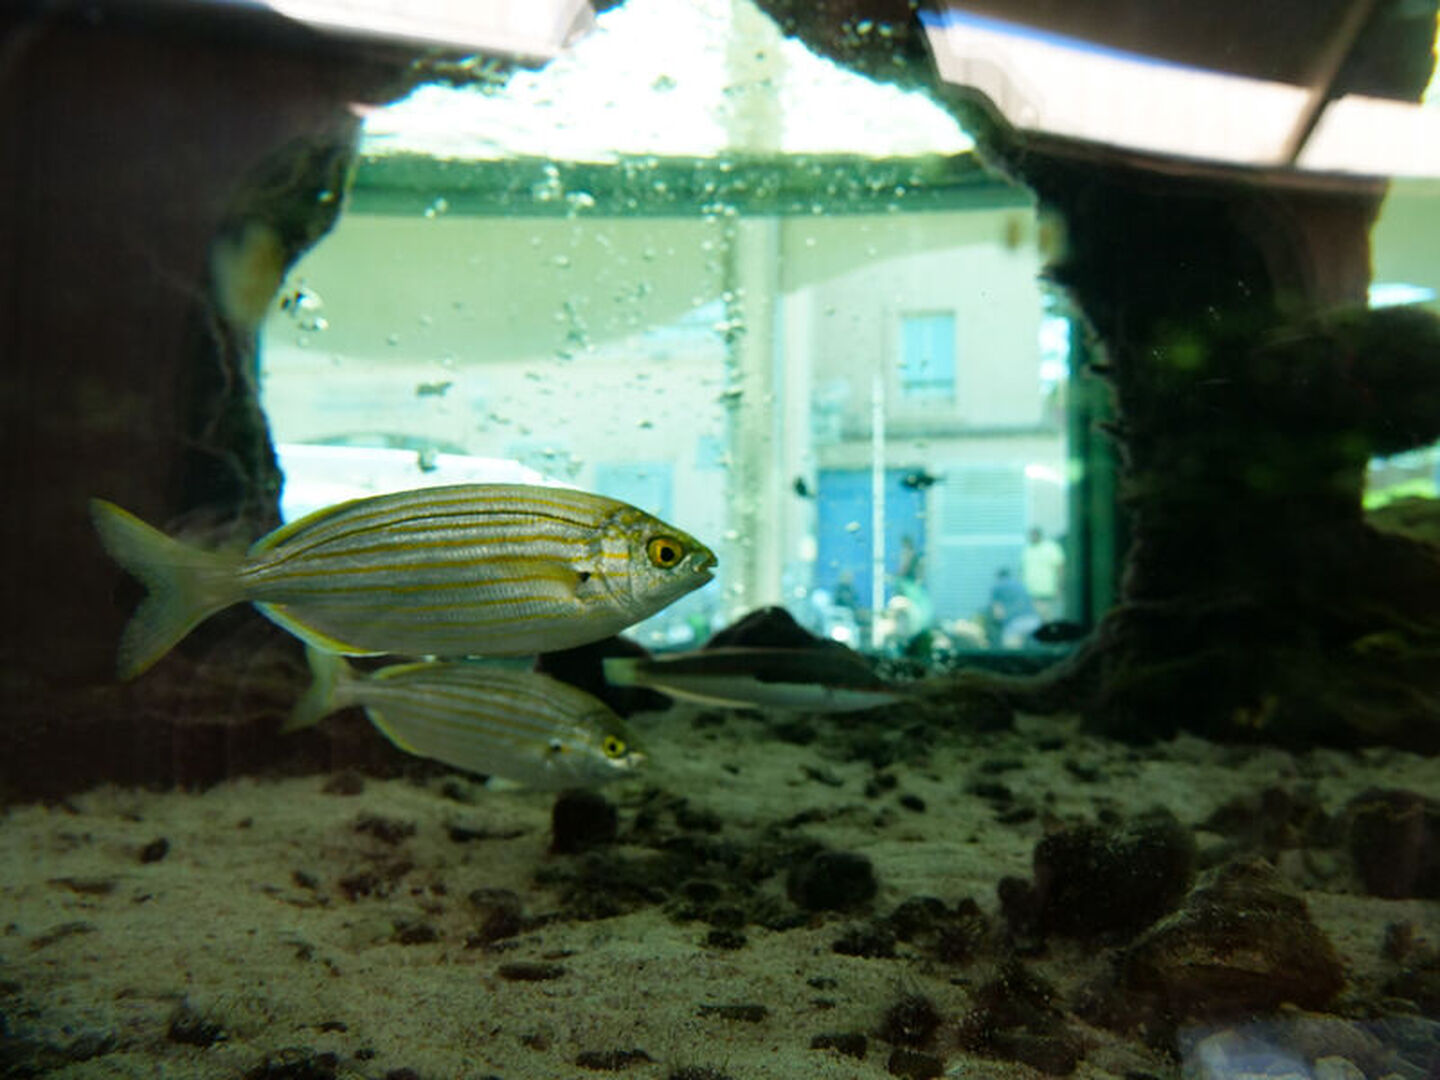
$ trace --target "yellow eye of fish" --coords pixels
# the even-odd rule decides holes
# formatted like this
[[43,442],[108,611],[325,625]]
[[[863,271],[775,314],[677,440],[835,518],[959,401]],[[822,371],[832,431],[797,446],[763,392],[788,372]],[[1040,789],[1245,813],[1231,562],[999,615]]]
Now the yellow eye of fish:
[[674,567],[682,560],[684,552],[680,543],[675,539],[664,536],[657,536],[648,541],[646,549],[650,561],[658,568],[667,569]]
[[627,748],[625,742],[621,739],[613,735],[606,736],[602,742],[602,751],[607,758],[616,759],[622,757],[625,753]]

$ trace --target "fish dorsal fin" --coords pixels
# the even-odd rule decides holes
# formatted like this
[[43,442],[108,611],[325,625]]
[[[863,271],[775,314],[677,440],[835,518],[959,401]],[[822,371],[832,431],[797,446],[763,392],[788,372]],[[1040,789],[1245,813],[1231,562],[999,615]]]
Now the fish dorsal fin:
[[300,532],[346,512],[369,496],[349,500],[316,510],[302,517],[283,525],[262,537],[251,546],[249,554],[253,556],[273,551]]

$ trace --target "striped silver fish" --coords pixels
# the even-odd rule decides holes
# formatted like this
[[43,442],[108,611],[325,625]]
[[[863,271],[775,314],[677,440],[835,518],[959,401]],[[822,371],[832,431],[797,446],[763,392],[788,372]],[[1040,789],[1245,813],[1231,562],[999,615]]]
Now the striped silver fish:
[[231,604],[246,601],[302,640],[327,652],[355,655],[394,653],[418,656],[518,655],[565,649],[607,637],[647,617],[711,579],[716,556],[693,537],[628,504],[578,490],[496,484],[429,488],[354,500],[318,511],[264,536],[244,555],[205,552],[173,540],[111,503],[92,498],[91,516],[107,552],[150,590],[121,638],[118,667],[120,678],[131,678],[150,667],[204,618]]
[[368,676],[355,671],[340,657],[308,648],[314,682],[297,704],[283,730],[294,731],[314,723],[334,711],[352,705],[362,705],[373,725],[401,750],[471,772],[502,778],[541,790],[598,785],[630,775],[645,762],[646,755],[619,717],[599,700],[567,684],[535,672],[466,661],[427,661],[386,667]]

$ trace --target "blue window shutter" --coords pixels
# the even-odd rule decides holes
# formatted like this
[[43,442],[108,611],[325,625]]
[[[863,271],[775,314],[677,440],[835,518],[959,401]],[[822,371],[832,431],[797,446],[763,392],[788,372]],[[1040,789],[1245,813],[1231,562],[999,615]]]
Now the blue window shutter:
[[955,352],[956,318],[954,312],[922,313],[901,316],[900,388],[903,396],[913,398],[954,398],[956,382],[956,357]]

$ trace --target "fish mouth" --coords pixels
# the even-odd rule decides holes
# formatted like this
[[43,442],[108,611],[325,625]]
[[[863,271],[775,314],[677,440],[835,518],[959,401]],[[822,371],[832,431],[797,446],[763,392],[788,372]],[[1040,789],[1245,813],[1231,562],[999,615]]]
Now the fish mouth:
[[716,555],[708,549],[703,549],[703,555],[699,556],[695,564],[694,569],[696,574],[704,577],[707,581],[713,578],[714,571],[718,563]]
[[649,756],[646,751],[639,749],[631,749],[623,759],[614,763],[618,772],[622,774],[629,774],[644,768],[648,765]]

